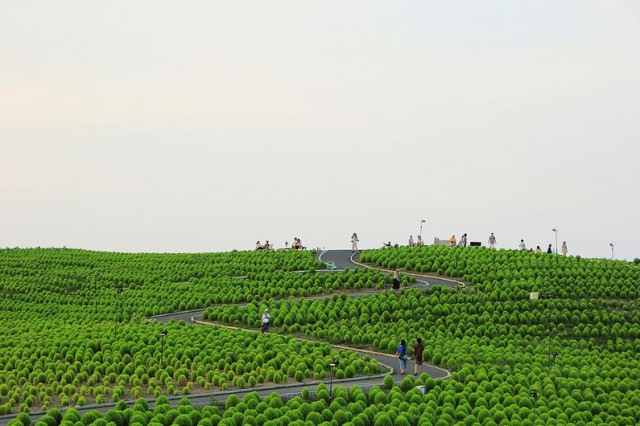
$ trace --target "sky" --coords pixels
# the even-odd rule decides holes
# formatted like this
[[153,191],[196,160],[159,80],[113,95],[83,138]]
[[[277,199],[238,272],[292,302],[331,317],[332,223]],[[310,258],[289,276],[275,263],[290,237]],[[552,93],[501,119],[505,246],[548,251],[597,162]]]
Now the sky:
[[467,232],[470,241],[484,242],[493,231],[501,248],[516,248],[521,238],[530,246],[555,244],[554,227],[573,255],[611,257],[632,259],[640,255],[640,4],[636,1],[543,0],[339,1],[71,1],[0,1],[0,247],[67,247],[126,252],[202,252],[252,249],[257,239],[281,246],[298,236],[307,247],[348,248],[352,232],[358,232],[361,248],[379,248],[385,240],[405,245],[410,234],[416,237],[425,218],[422,234],[427,243]]

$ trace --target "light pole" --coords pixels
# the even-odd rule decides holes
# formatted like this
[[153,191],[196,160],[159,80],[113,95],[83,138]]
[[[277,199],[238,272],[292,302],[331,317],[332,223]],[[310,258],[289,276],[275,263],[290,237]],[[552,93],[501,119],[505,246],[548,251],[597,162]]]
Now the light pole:
[[612,243],[609,243],[609,245],[611,248],[611,258],[613,261],[614,257],[614,243],[610,242]]
[[557,228],[553,228],[552,230],[555,234],[555,253],[557,256],[558,252],[558,230]]
[[329,365],[330,375],[330,403],[333,400],[332,387],[333,369],[339,365],[339,360],[337,359],[333,360]]
[[419,235],[421,242],[422,240],[422,233],[423,225],[426,221],[425,219],[421,219],[420,226],[420,230]]
[[160,334],[161,342],[161,368],[164,368],[164,339],[167,335],[168,333],[166,329],[163,329]]
[[121,287],[117,287],[116,290],[116,301],[115,318],[115,322],[114,335],[117,340],[117,331],[119,320],[118,310],[119,308],[119,296],[121,292],[122,294],[123,288]]
[[547,319],[548,327],[548,337],[549,355],[548,359],[549,365],[550,369],[552,365],[551,356],[552,358],[551,343],[551,317],[549,316],[547,316],[546,321]]
[[537,419],[536,412],[536,405],[538,396],[537,391],[536,389],[531,389],[530,392],[531,396],[533,400],[533,404],[534,420],[534,424]]
[[98,275],[97,271],[94,275],[94,293],[95,303],[95,307],[96,315],[98,312],[98,295],[97,297],[98,292],[97,281],[99,273]]
[[[455,259],[455,271],[454,273],[456,278],[458,277],[458,264],[459,258],[456,254]],[[458,294],[460,293],[460,285],[459,280],[456,279],[456,289]]]

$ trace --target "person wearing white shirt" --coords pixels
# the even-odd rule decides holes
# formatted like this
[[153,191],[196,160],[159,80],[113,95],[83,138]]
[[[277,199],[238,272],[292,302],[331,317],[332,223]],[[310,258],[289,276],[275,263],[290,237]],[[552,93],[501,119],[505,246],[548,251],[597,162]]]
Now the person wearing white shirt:
[[264,333],[269,331],[270,316],[269,311],[270,313],[269,309],[265,309],[265,310],[262,316],[262,328],[261,332]]
[[489,238],[489,248],[494,249],[496,248],[496,243],[497,245],[496,238],[492,232]]

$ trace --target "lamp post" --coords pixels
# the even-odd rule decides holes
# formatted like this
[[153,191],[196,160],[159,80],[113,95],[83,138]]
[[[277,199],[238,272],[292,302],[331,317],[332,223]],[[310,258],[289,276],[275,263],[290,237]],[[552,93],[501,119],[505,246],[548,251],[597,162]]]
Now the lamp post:
[[115,320],[114,335],[117,340],[117,331],[119,320],[118,310],[119,308],[119,296],[121,292],[122,294],[123,288],[121,287],[117,287],[116,290],[116,299]]
[[551,317],[547,315],[546,320],[548,324],[548,339],[549,355],[548,360],[550,368],[552,365],[551,356],[552,358],[551,343]]
[[614,257],[614,243],[610,242],[612,243],[609,243],[609,245],[611,248],[611,258],[613,261]]
[[419,235],[421,242],[422,240],[422,233],[423,225],[426,221],[425,219],[421,219],[420,226],[420,230]]
[[[455,276],[458,277],[458,264],[459,258],[456,254],[455,259]],[[460,292],[460,285],[459,280],[456,280],[456,288],[458,295]]]
[[166,329],[163,329],[160,334],[161,342],[161,368],[164,368],[164,339],[167,335],[168,333]]
[[558,230],[557,228],[553,228],[552,230],[555,234],[555,253],[557,256],[558,252]]
[[330,375],[330,403],[333,400],[332,387],[333,369],[339,365],[339,360],[337,359],[333,360],[329,365]]
[[534,424],[537,419],[536,412],[536,405],[538,396],[537,391],[536,389],[531,389],[530,392],[530,394],[533,400],[533,404],[534,420]]

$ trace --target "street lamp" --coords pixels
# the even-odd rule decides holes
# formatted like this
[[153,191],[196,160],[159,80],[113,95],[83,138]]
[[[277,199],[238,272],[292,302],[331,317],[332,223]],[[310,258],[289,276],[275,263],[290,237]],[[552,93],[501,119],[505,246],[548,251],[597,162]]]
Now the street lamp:
[[548,337],[549,355],[548,359],[549,363],[550,368],[552,364],[551,358],[552,356],[551,345],[551,317],[547,315],[546,320],[548,324]]
[[339,366],[339,360],[337,359],[333,360],[329,365],[330,375],[330,401],[331,403],[333,399],[332,394],[332,387],[333,369],[338,366]]
[[530,394],[533,400],[533,405],[534,419],[534,423],[536,419],[537,421],[536,410],[536,406],[538,395],[537,390],[535,389],[531,389],[530,392]]
[[166,329],[163,329],[160,334],[161,342],[161,368],[164,368],[164,339],[167,335],[168,333]]
[[614,243],[610,242],[612,243],[609,243],[609,245],[611,248],[611,258],[613,261],[614,257]]
[[[458,276],[458,264],[459,258],[456,254],[455,259],[455,271],[454,273],[457,278]],[[459,280],[456,280],[456,288],[458,295],[460,292],[460,285]]]
[[557,228],[553,228],[552,230],[555,234],[555,253],[557,256],[558,252],[558,232]]
[[114,335],[117,340],[117,329],[119,321],[118,308],[119,310],[119,295],[122,293],[123,289],[122,287],[117,287],[116,290],[116,301],[115,318],[115,322]]
[[97,297],[98,292],[97,281],[99,274],[96,272],[94,275],[94,293],[95,303],[95,307],[96,315],[98,312],[98,295]]
[[422,239],[422,231],[423,225],[426,221],[425,219],[421,219],[420,228],[420,230],[419,235],[421,241]]

